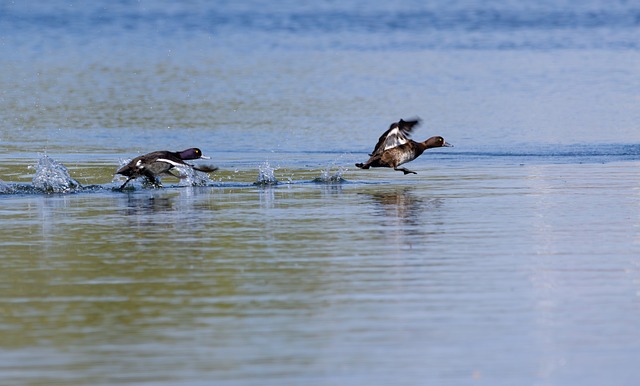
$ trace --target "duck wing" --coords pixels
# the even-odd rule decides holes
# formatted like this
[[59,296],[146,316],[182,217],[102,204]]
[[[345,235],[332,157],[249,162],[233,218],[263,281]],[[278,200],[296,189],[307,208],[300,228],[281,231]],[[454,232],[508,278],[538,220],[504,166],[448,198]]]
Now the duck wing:
[[400,119],[400,121],[392,124],[388,130],[380,137],[373,151],[370,155],[371,156],[382,153],[386,150],[402,145],[408,142],[413,129],[420,121],[419,119],[406,121]]
[[186,163],[181,159],[177,157],[169,156],[165,155],[156,159],[154,162],[155,164],[156,162],[165,163],[171,165],[171,167],[177,166],[190,165]]
[[178,164],[184,164],[177,153],[166,151],[157,151],[139,156],[133,159],[127,164],[118,169],[115,174],[129,176],[141,173],[143,169],[155,164],[157,162],[161,162],[169,164],[169,168],[177,165]]

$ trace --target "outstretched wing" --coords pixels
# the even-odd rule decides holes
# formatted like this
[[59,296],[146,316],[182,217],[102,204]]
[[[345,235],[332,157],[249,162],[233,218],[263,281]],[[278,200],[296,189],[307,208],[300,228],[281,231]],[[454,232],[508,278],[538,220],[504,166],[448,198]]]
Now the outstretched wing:
[[389,129],[380,137],[373,151],[370,156],[381,153],[388,149],[403,145],[408,142],[413,128],[421,121],[418,119],[406,121],[399,119],[401,121],[391,124]]

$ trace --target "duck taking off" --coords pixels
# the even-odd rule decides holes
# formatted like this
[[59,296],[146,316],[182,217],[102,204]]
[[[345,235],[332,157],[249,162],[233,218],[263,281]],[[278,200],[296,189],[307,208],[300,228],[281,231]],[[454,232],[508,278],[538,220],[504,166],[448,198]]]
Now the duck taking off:
[[159,184],[157,177],[164,175],[182,178],[182,176],[172,173],[171,170],[176,166],[185,166],[201,172],[214,172],[218,167],[208,166],[195,166],[184,162],[184,160],[205,159],[211,158],[203,156],[201,150],[197,148],[191,148],[180,152],[160,151],[152,152],[135,158],[126,165],[117,170],[116,174],[124,175],[129,178],[118,188],[121,190],[133,179],[143,176],[153,183],[157,185]]
[[417,174],[416,172],[403,168],[397,167],[403,164],[412,161],[418,157],[427,149],[439,147],[450,147],[454,146],[445,141],[443,137],[439,136],[432,137],[423,142],[419,142],[413,141],[410,137],[413,128],[420,123],[419,119],[406,121],[399,119],[401,121],[391,124],[389,129],[380,137],[369,159],[366,163],[359,163],[355,164],[358,168],[365,169],[372,167],[388,167],[399,171],[403,171],[405,175],[410,173]]

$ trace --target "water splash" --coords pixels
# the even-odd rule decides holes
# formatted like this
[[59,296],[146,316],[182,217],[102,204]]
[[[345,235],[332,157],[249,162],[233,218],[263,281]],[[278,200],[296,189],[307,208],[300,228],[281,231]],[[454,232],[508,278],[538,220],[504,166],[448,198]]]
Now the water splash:
[[118,160],[119,164],[118,169],[116,170],[118,170],[128,164],[133,160],[131,159],[123,158],[119,158]]
[[279,183],[274,174],[274,172],[278,169],[271,167],[268,161],[266,161],[258,167],[259,171],[258,180],[254,183],[257,185],[275,185]]
[[210,178],[208,173],[197,171],[190,167],[186,166],[181,166],[179,165],[174,168],[181,177],[180,180],[180,186],[206,186],[214,182]]
[[338,169],[332,175],[331,170],[335,165],[333,162],[332,164],[328,165],[326,169],[322,170],[320,176],[315,178],[313,181],[317,183],[327,183],[331,184],[336,183],[341,183],[345,181],[343,175],[348,169],[338,166]]
[[13,188],[8,184],[1,180],[0,181],[0,194],[9,194],[14,192],[16,190]]
[[74,192],[82,189],[81,184],[72,178],[70,176],[66,167],[46,155],[42,155],[38,161],[38,164],[29,168],[35,168],[35,174],[32,181],[34,188],[45,192],[46,193],[65,193]]
[[[111,181],[112,184],[116,184],[120,186],[126,181],[127,177],[124,176],[116,173],[117,171],[126,165],[131,162],[132,159],[120,158],[118,160],[118,167],[114,170],[114,174]],[[130,185],[132,185],[131,182]]]

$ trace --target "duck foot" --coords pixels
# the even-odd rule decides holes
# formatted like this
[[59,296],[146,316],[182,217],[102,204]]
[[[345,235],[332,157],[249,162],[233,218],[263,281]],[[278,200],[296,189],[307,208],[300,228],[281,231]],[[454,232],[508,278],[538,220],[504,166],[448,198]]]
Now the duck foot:
[[417,172],[412,171],[405,168],[394,168],[394,170],[401,171],[403,171],[404,175],[411,174],[417,174]]
[[134,177],[131,177],[127,179],[118,189],[118,190],[122,191],[125,187],[133,178]]

